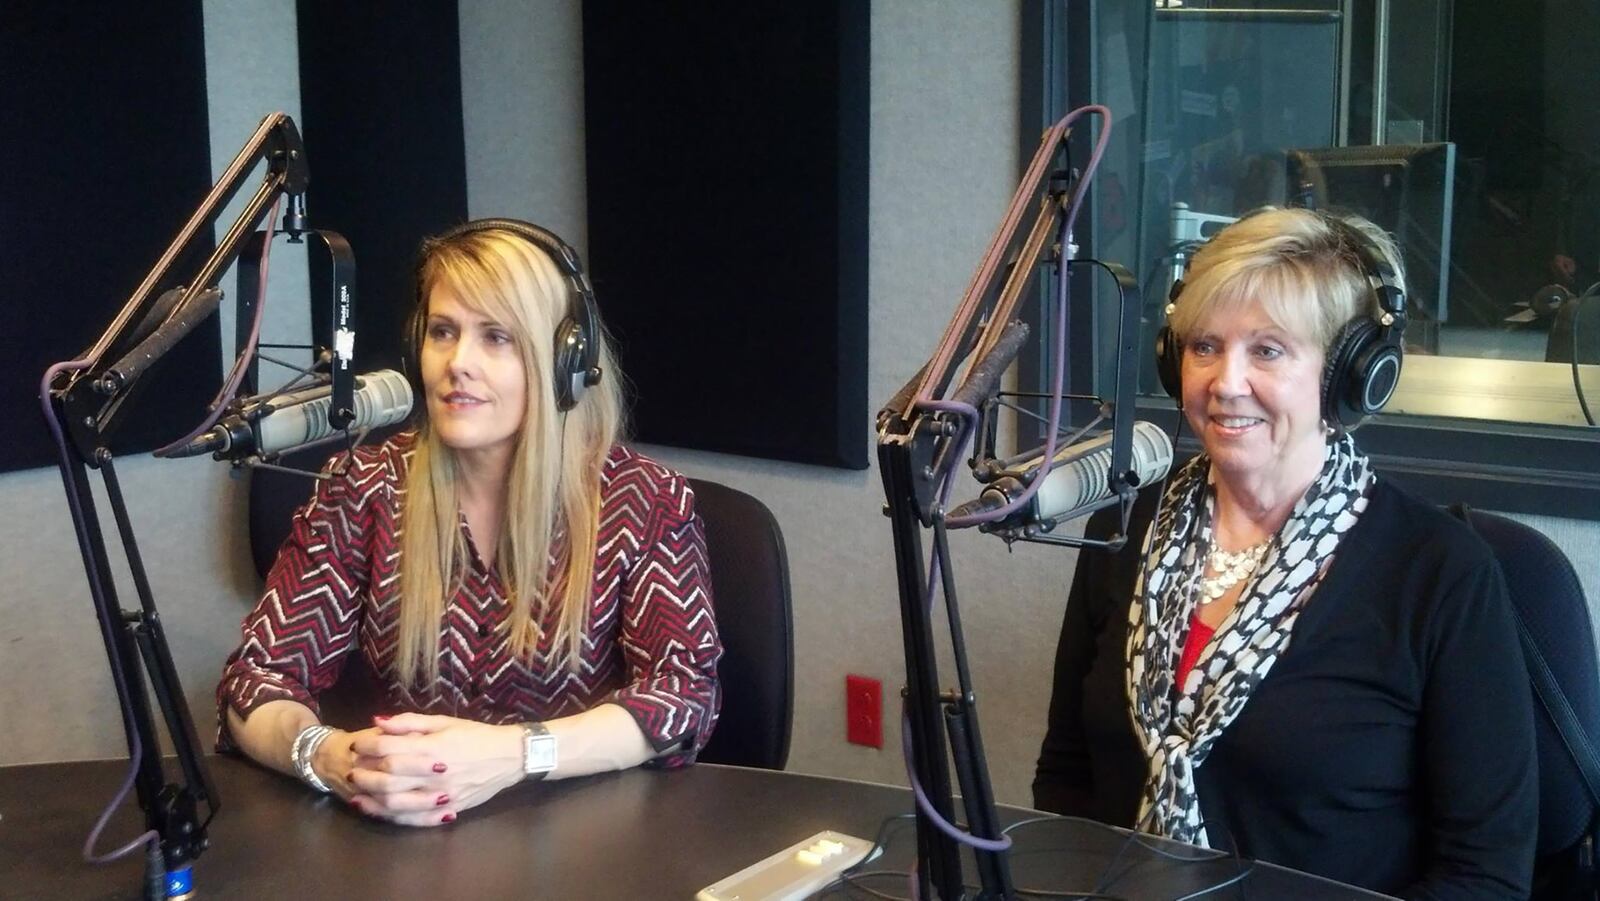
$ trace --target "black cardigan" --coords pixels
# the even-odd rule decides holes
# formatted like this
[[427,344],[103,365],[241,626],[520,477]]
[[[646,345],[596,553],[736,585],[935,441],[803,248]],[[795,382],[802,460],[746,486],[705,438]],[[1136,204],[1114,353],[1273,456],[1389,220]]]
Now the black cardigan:
[[[1211,843],[1259,859],[1404,897],[1434,899],[1526,897],[1537,831],[1537,788],[1531,690],[1501,576],[1489,549],[1462,523],[1380,479],[1358,524],[1343,538],[1329,572],[1297,620],[1290,645],[1196,771],[1196,787]],[[1125,662],[1128,615],[1144,533],[1153,517],[1155,497],[1148,491],[1136,508],[1129,544],[1116,556],[1087,550],[1080,555],[1057,652],[1049,724],[1033,784],[1036,807],[1132,827],[1148,765],[1132,727]],[[1112,521],[1097,514],[1090,534],[1109,532]]]

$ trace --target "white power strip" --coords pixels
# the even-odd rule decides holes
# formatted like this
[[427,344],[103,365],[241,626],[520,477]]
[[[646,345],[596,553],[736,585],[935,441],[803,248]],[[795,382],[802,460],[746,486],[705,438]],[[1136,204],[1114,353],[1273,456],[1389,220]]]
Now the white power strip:
[[873,842],[833,831],[822,831],[700,890],[695,901],[801,901],[834,881],[841,872],[868,858],[873,849]]

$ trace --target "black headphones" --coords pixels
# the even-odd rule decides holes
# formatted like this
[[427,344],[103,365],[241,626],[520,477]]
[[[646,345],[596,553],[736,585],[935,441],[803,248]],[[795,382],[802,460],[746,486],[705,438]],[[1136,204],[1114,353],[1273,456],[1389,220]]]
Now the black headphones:
[[517,235],[550,257],[561,271],[569,285],[568,312],[554,331],[554,388],[558,411],[565,412],[575,407],[586,389],[599,383],[604,373],[599,365],[600,344],[599,322],[594,293],[576,251],[553,232],[526,221],[508,218],[488,218],[469,221],[454,227],[425,243],[423,256],[418,263],[418,303],[412,318],[410,353],[415,382],[420,378],[420,366],[416,361],[425,338],[426,298],[422,297],[421,264],[429,244],[487,230],[501,230]]
[[[1406,297],[1398,285],[1394,270],[1364,233],[1338,216],[1316,212],[1335,231],[1357,261],[1371,286],[1378,312],[1358,315],[1342,328],[1327,351],[1321,386],[1322,417],[1330,426],[1345,429],[1357,424],[1366,416],[1378,412],[1389,401],[1398,383],[1402,362],[1406,312]],[[1181,404],[1181,343],[1165,323],[1155,341],[1156,370],[1163,389]],[[1180,277],[1171,287],[1166,313],[1169,320],[1185,283]]]

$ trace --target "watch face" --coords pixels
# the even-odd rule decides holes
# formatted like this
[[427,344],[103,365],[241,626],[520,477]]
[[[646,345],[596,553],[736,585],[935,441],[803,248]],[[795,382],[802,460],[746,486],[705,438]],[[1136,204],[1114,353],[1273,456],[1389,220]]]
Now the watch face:
[[525,759],[526,763],[525,769],[529,773],[537,773],[546,772],[554,768],[556,761],[556,750],[554,736],[546,735],[529,736],[525,739],[526,749]]

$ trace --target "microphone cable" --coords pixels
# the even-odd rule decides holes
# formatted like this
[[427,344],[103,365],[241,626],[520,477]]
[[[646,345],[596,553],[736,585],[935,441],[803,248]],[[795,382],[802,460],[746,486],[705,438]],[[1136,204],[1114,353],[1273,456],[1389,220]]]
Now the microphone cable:
[[1579,323],[1581,318],[1583,302],[1588,299],[1600,299],[1600,282],[1596,282],[1573,300],[1573,312],[1571,324],[1571,371],[1574,388],[1583,415],[1589,427],[1595,427],[1597,423],[1588,405],[1584,388],[1580,378],[1578,357],[1579,351]]
[[256,352],[266,303],[265,292],[269,267],[271,244],[282,199],[274,202],[269,210],[265,224],[265,237],[260,254],[257,300],[253,314],[251,328],[244,347],[236,349],[236,358],[229,375],[208,408],[208,413],[191,432],[171,443],[152,452],[157,457],[169,457],[217,424],[233,399],[244,376],[250,357]]
[[[1136,845],[1162,858],[1182,864],[1219,862],[1231,859],[1237,871],[1198,890],[1176,897],[1171,901],[1192,901],[1238,884],[1253,873],[1257,862],[1242,857],[1225,826],[1215,821],[1206,821],[1207,829],[1217,828],[1234,850],[1227,852],[1211,849],[1192,849],[1201,853],[1183,853],[1165,848],[1141,832],[1153,816],[1153,808],[1125,837],[1092,889],[1080,891],[1018,886],[1014,888],[1015,896],[1023,898],[1056,899],[1060,901],[1127,901],[1127,896],[1113,894],[1110,890],[1122,877],[1133,871],[1133,866],[1115,873],[1130,848]],[[841,872],[834,882],[820,889],[816,897],[857,897],[861,894],[886,901],[916,901],[915,870],[865,869],[867,864],[885,852],[902,826],[914,819],[915,814],[901,814],[887,818],[881,823],[873,844],[861,861]],[[1008,835],[1019,829],[1045,823],[1086,822],[1098,827],[1111,828],[1099,822],[1071,816],[1049,815],[1025,819],[1009,825],[1002,832]],[[864,879],[908,879],[912,895],[896,895],[862,883]],[[964,888],[979,889],[978,885],[966,883]]]
[[[113,814],[119,809],[133,787],[146,751],[127,704],[119,704],[124,726],[130,746],[127,772],[115,794],[99,816],[87,837],[81,851],[82,859],[91,864],[106,864],[125,857],[143,844],[147,846],[147,860],[160,859],[160,835],[155,829],[148,829],[121,847],[103,854],[97,854],[95,848],[103,831]],[[40,397],[44,415],[55,443],[68,500],[80,543],[89,542],[78,494],[74,490],[69,474],[72,463],[65,436],[51,403],[50,386],[56,376],[63,372],[88,369],[88,360],[74,360],[57,363],[47,369],[41,382]],[[128,677],[117,654],[108,654],[114,683],[120,698],[128,696]],[[87,571],[96,594],[103,592],[96,569],[88,566]]]

